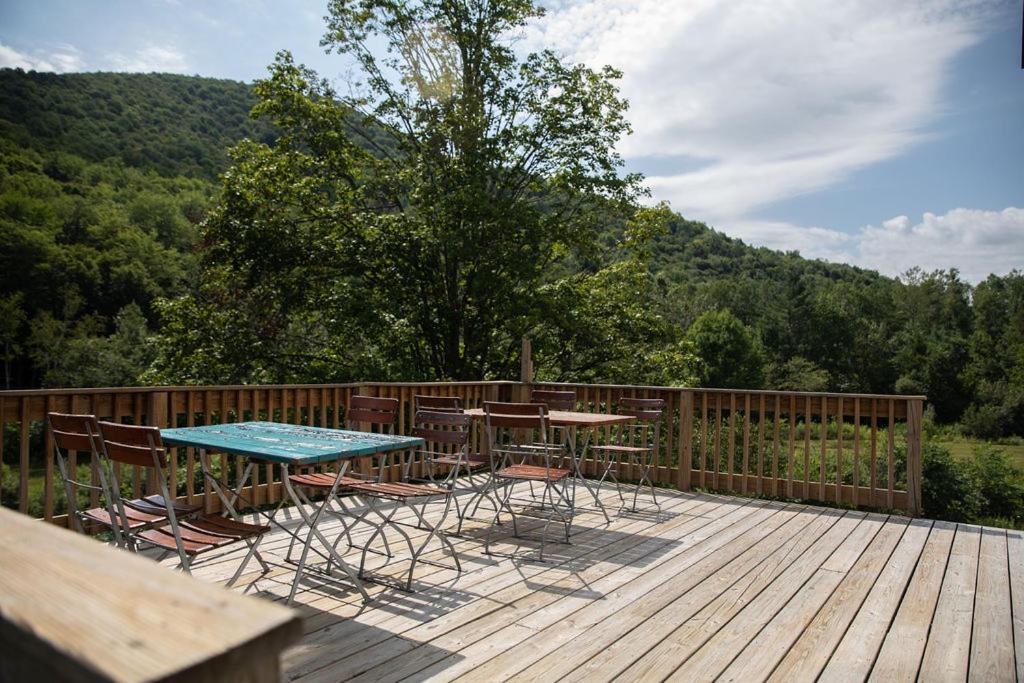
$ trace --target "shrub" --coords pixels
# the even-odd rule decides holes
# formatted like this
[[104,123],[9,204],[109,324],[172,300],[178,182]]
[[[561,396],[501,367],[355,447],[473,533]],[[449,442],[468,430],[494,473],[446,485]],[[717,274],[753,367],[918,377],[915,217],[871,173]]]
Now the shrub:
[[1024,480],[1022,471],[1011,463],[1000,449],[989,447],[977,450],[971,465],[982,499],[981,515],[986,518],[994,518],[1009,519],[1016,523],[1024,521]]
[[982,506],[982,495],[970,462],[954,459],[949,449],[933,444],[926,443],[923,448],[922,487],[922,505],[925,516],[940,519],[959,522],[966,522],[976,519]]

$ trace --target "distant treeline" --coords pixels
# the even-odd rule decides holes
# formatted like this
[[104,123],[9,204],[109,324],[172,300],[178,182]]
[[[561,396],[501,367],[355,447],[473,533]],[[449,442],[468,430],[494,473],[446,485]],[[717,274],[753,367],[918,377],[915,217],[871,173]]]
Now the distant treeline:
[[[272,128],[247,116],[256,99],[249,86],[229,81],[170,75],[85,74],[59,75],[0,70],[0,335],[4,387],[125,385],[148,381],[223,381],[217,371],[182,377],[159,344],[201,342],[181,339],[188,329],[157,337],[166,328],[158,301],[198,293],[204,217],[218,199],[217,174],[229,168],[228,148],[244,138],[266,143],[275,139]],[[954,272],[912,272],[897,280],[869,271],[745,245],[702,224],[675,217],[667,234],[655,237],[648,264],[655,285],[640,292],[623,285],[608,294],[608,307],[586,311],[537,342],[538,373],[542,378],[623,382],[643,380],[692,381],[715,386],[926,394],[938,422],[961,422],[968,431],[985,437],[1024,433],[1024,274],[1014,273],[970,286]],[[426,379],[395,363],[342,369],[333,366],[267,365],[241,379],[311,381],[388,371],[390,379]],[[658,333],[634,338],[613,357],[599,340],[614,332],[615,315],[633,315],[632,307],[658,321]],[[628,359],[640,357],[671,366],[669,373],[646,374]],[[609,224],[602,233],[607,242],[620,239],[623,227]],[[575,264],[582,272],[595,266],[581,261]]]

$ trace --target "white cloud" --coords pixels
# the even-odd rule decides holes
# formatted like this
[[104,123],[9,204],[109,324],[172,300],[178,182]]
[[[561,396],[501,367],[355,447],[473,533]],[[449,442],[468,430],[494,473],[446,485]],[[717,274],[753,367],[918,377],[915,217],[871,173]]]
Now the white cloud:
[[858,169],[897,155],[922,139],[922,129],[941,109],[941,88],[953,58],[979,37],[979,21],[992,9],[986,1],[940,0],[897,2],[890,0],[845,0],[801,2],[770,0],[635,0],[569,0],[551,5],[547,15],[526,30],[526,47],[558,46],[568,58],[596,66],[611,64],[623,70],[622,92],[631,102],[630,116],[635,132],[620,149],[644,171],[644,159],[657,160],[660,171],[648,178],[656,198],[668,200],[685,215],[718,224],[741,219],[765,204],[834,185]]
[[1009,207],[1000,211],[958,208],[941,215],[926,212],[916,224],[908,216],[896,216],[875,225],[864,226],[852,234],[820,227],[806,227],[783,222],[741,221],[724,226],[727,232],[750,243],[782,250],[798,250],[804,256],[851,263],[892,275],[898,275],[917,265],[925,270],[958,268],[967,281],[978,282],[991,273],[1004,274],[1014,269],[1024,269],[1024,208]]
[[189,71],[189,64],[184,54],[172,46],[162,46],[152,45],[141,49],[129,55],[118,53],[111,54],[108,58],[114,69],[119,71],[134,72],[142,72],[183,73]]
[[26,70],[62,72],[79,71],[85,66],[80,53],[74,46],[65,45],[42,56],[25,54],[0,42],[0,67],[19,68]]
[[1024,266],[1024,221],[1021,210],[987,211],[958,208],[942,216],[926,213],[918,224],[903,216],[849,233],[828,228],[751,218],[772,203],[839,185],[855,171],[896,156],[928,138],[927,127],[944,110],[943,91],[955,57],[981,38],[985,21],[1004,9],[998,0],[811,0],[800,2],[773,0],[552,0],[547,15],[525,30],[526,49],[555,46],[569,59],[597,67],[610,64],[622,70],[621,92],[628,98],[634,133],[619,150],[642,172],[646,169],[654,200],[665,200],[687,217],[702,220],[751,243],[898,274],[915,265],[930,268],[959,267],[970,280]]

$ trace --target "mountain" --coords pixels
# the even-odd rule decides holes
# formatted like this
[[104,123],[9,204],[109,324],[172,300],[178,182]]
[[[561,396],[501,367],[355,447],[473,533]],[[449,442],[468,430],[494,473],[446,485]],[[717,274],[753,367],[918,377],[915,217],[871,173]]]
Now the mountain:
[[85,73],[77,74],[54,74],[5,69],[0,71],[0,137],[21,147],[41,152],[67,152],[92,163],[119,158],[126,166],[153,171],[160,175],[198,177],[212,180],[228,165],[227,148],[244,137],[266,141],[274,139],[270,127],[249,118],[249,112],[256,101],[250,85],[234,81],[168,74]]
[[[158,318],[158,299],[197,290],[199,224],[218,198],[217,175],[228,167],[227,149],[244,138],[270,142],[275,131],[248,116],[256,98],[250,86],[239,82],[168,74],[48,74],[0,69],[0,318],[3,383],[8,386],[131,384],[148,364],[146,339]],[[927,393],[939,420],[962,420],[975,432],[995,435],[1024,432],[1024,347],[1020,342],[1024,277],[1018,272],[970,287],[954,273],[919,273],[897,280],[868,270],[750,246],[700,223],[677,216],[654,245],[650,268],[656,283],[656,312],[685,332],[706,313],[727,310],[739,320],[763,361],[763,384],[778,388]],[[602,240],[613,242],[622,228],[608,227]]]

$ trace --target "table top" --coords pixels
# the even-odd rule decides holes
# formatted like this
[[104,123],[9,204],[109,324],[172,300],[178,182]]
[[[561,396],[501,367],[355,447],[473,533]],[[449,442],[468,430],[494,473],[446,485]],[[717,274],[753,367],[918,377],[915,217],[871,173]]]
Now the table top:
[[161,437],[166,445],[195,447],[212,451],[251,456],[273,462],[298,465],[307,465],[398,450],[404,450],[424,446],[424,440],[419,438],[268,422],[240,422],[196,427],[161,429]]
[[[553,410],[548,412],[549,423],[553,426],[572,427],[601,427],[627,423],[637,419],[631,416],[612,414]],[[485,415],[483,408],[467,409],[465,413],[477,420],[482,420]]]
[[189,681],[223,680],[239,674],[239,662],[267,661],[303,635],[299,614],[272,602],[238,594],[158,565],[150,559],[119,550],[90,538],[0,507],[0,652],[0,679],[9,680],[143,681],[178,679],[187,671]]

